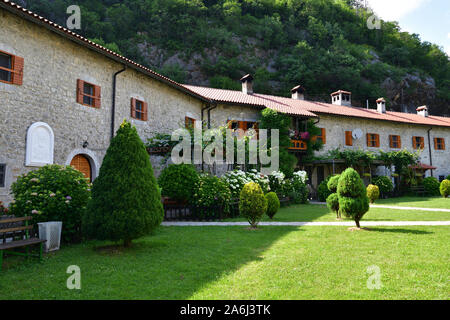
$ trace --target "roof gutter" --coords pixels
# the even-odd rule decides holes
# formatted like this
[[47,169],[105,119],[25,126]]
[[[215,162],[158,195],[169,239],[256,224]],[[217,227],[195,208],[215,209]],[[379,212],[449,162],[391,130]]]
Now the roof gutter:
[[116,89],[117,77],[120,73],[124,72],[127,68],[125,65],[123,68],[115,73],[114,72],[113,79],[112,98],[111,120],[111,128],[110,139],[112,140],[114,136],[115,128],[115,110],[116,102],[115,104],[116,96]]
[[[430,165],[431,166],[433,166],[432,156],[431,145],[430,131],[434,128],[432,127],[431,127],[427,130],[428,140],[429,151],[429,155],[430,161],[429,159]],[[433,177],[433,169],[429,169],[431,170],[431,177]]]

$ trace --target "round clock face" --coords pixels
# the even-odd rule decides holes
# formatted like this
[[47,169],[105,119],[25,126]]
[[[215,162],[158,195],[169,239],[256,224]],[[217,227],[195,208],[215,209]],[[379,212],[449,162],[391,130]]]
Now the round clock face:
[[354,139],[359,139],[361,138],[363,134],[362,130],[358,128],[358,129],[353,130],[352,135]]

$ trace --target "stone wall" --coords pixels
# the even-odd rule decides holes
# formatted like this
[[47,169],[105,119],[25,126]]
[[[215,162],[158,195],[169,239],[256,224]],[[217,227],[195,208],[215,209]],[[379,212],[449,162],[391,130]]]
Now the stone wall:
[[[110,141],[113,74],[122,69],[122,65],[98,53],[79,45],[44,28],[0,9],[0,50],[23,57],[25,62],[22,86],[0,83],[0,106],[1,110],[0,125],[0,163],[6,164],[6,188],[0,188],[0,200],[8,203],[11,199],[9,192],[10,185],[19,175],[37,168],[25,166],[26,141],[27,129],[35,122],[46,122],[54,131],[54,164],[69,164],[75,155],[81,153],[85,154],[91,162],[94,177],[98,174],[98,170]],[[117,77],[116,115],[115,126],[116,131],[124,119],[128,119],[137,127],[139,135],[145,141],[155,132],[170,132],[181,124],[184,126],[184,117],[188,116],[199,120],[203,102],[132,69],[128,69]],[[101,86],[102,96],[100,109],[81,105],[76,102],[76,94],[77,78]],[[148,121],[130,120],[131,96],[148,102]],[[88,142],[88,148],[83,148],[83,142]],[[154,164],[160,162],[155,158]]]

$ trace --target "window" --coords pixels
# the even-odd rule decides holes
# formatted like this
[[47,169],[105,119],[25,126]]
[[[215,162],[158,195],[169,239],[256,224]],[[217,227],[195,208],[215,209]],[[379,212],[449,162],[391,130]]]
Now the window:
[[367,146],[370,147],[379,147],[380,145],[379,138],[379,134],[368,133],[367,136]]
[[188,129],[193,129],[195,128],[195,124],[196,120],[192,118],[188,117],[185,117],[185,128]]
[[256,132],[256,137],[260,136],[259,135],[258,124],[258,122],[250,121],[245,121],[229,120],[228,123],[228,128],[234,130],[240,129],[244,131],[244,132],[250,129],[254,129]]
[[352,146],[353,144],[353,140],[352,131],[345,131],[345,145],[348,146]]
[[6,171],[6,165],[4,164],[0,164],[0,187],[5,187]]
[[147,121],[148,108],[148,104],[145,102],[132,98],[131,101],[131,117],[135,119],[143,121]]
[[324,128],[320,128],[321,132],[321,133],[313,138],[313,141],[320,140],[318,141],[322,141],[323,144],[326,144],[326,129]]
[[435,150],[445,150],[445,142],[444,138],[434,138],[434,142]]
[[422,137],[415,136],[412,138],[413,148],[416,149],[423,149],[424,147],[424,138]]
[[401,137],[398,135],[391,135],[390,134],[389,139],[390,148],[401,148]]
[[79,79],[77,81],[77,103],[88,106],[96,108],[100,108],[101,102],[101,89],[100,87],[84,81]]
[[23,75],[24,59],[20,57],[12,55],[2,51],[0,51],[0,82],[8,83],[18,85],[22,85]]

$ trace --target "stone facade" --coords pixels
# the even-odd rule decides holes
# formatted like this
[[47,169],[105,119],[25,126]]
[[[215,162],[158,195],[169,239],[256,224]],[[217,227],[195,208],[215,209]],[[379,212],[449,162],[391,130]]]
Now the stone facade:
[[[25,166],[27,129],[34,123],[43,122],[49,125],[54,133],[54,164],[69,164],[75,155],[82,153],[90,160],[93,178],[98,174],[98,170],[110,141],[111,121],[113,74],[122,69],[122,65],[103,55],[81,46],[42,27],[0,9],[0,50],[25,58],[23,85],[0,84],[1,115],[0,120],[0,163],[6,164],[6,176],[5,187],[0,189],[0,200],[8,203],[11,199],[9,193],[11,183],[20,175],[37,167]],[[184,122],[185,116],[200,120],[203,102],[141,73],[133,69],[129,69],[117,76],[117,85],[115,131],[123,120],[128,118],[137,128],[139,134],[144,141],[151,136],[153,132],[170,132]],[[77,78],[101,87],[101,107],[97,109],[76,103]],[[130,118],[131,97],[138,98],[148,103],[148,121],[142,121]],[[152,162],[156,165],[161,162],[156,159]],[[85,141],[89,146],[83,148]]]

